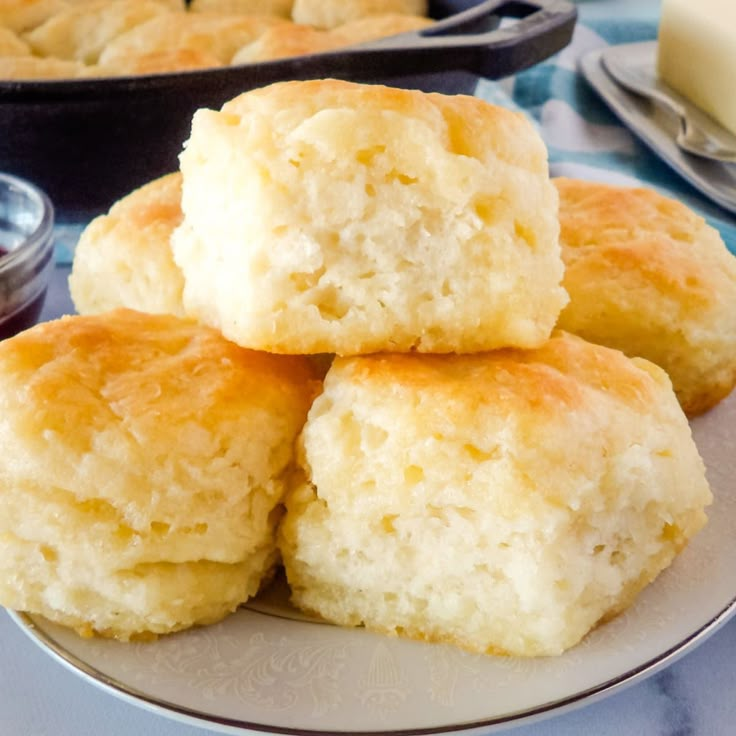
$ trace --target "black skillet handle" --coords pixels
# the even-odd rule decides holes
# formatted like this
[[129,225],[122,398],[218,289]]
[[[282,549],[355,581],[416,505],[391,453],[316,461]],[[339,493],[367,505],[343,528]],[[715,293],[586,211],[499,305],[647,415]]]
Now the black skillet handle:
[[[576,7],[567,0],[487,0],[462,13],[457,14],[422,31],[399,35],[356,47],[352,52],[360,52],[366,62],[382,62],[381,66],[389,66],[392,73],[440,72],[452,69],[462,69],[490,79],[499,79],[527,68],[549,57],[566,46],[571,39],[577,15]],[[492,30],[481,32],[463,32],[477,24],[484,18],[515,18],[516,22],[500,25]],[[373,52],[383,52],[384,59],[373,57]]]
[[489,33],[488,43],[479,50],[479,64],[476,70],[480,75],[489,78],[498,78],[509,75],[530,67],[552,55],[566,46],[570,42],[577,17],[577,8],[565,0],[524,0],[505,3],[497,12],[506,10],[511,17],[520,18],[517,22]]

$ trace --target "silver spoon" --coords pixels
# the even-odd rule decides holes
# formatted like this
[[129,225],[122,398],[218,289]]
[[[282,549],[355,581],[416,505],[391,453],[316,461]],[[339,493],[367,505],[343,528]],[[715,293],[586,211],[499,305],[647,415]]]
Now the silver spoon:
[[605,69],[615,81],[628,90],[651,100],[669,111],[679,119],[679,129],[675,139],[680,148],[694,155],[726,163],[736,163],[736,137],[724,129],[704,113],[688,105],[678,96],[667,88],[655,77],[636,67],[626,64],[617,54],[605,52],[602,58]]

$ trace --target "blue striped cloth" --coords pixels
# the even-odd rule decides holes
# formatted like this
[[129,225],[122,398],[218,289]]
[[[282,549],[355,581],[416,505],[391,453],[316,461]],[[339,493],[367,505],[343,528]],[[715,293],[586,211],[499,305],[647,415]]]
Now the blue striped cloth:
[[536,123],[549,151],[550,167],[553,174],[633,183],[637,182],[680,200],[702,215],[719,230],[730,251],[736,255],[736,218],[708,200],[664,163],[621,124],[577,70],[578,61],[585,53],[608,45],[656,40],[660,7],[658,0],[578,0],[579,18],[571,44],[552,58],[514,77],[497,83],[480,82],[476,94],[492,102],[522,111]]

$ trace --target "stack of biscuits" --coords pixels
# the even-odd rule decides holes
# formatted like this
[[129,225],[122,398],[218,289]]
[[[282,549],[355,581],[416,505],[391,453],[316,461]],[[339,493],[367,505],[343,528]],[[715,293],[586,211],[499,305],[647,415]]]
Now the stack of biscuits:
[[[216,110],[196,112],[179,171],[140,188],[89,225],[77,248],[69,287],[80,315],[37,327],[0,345],[0,432],[6,448],[0,469],[0,603],[49,616],[83,631],[129,638],[214,620],[254,593],[280,560],[296,606],[337,624],[461,646],[472,652],[521,656],[558,655],[633,601],[704,525],[711,495],[685,413],[703,412],[728,393],[736,380],[736,264],[715,231],[684,207],[652,192],[549,178],[545,145],[525,117],[481,100],[330,80],[281,83],[243,94]],[[98,549],[96,565],[84,572],[74,562],[91,549]],[[176,585],[178,608],[154,595]]]
[[1,0],[0,5],[0,79],[54,79],[158,74],[254,63],[329,51],[411,31],[417,31],[432,25],[426,0],[190,0]]

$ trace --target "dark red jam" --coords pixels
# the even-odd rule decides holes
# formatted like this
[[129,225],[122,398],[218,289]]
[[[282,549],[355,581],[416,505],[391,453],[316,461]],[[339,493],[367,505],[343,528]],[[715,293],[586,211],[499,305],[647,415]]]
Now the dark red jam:
[[40,315],[44,303],[46,292],[45,288],[40,294],[30,301],[23,305],[9,316],[3,313],[1,303],[0,306],[0,340],[10,337],[36,324]]
[[[34,325],[38,320],[45,300],[46,288],[29,301],[19,304],[13,298],[12,284],[0,284],[0,340],[10,337]],[[0,245],[0,258],[8,254],[9,250]]]

